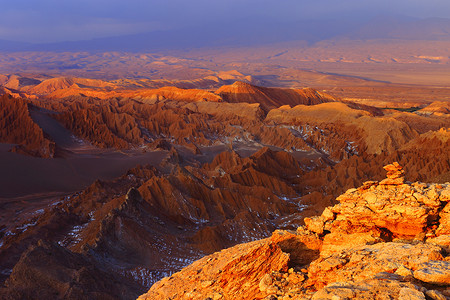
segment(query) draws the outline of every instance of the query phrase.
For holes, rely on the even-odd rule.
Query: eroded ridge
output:
[[[298,228],[296,232],[277,230],[270,238],[236,246],[200,259],[181,271],[156,283],[150,290],[138,299],[376,299],[448,299],[450,293],[450,184],[404,183],[404,171],[397,162],[386,166],[387,178],[381,181],[369,181],[357,188],[350,189],[337,198],[339,204],[325,209],[320,216],[305,219],[305,225]]]

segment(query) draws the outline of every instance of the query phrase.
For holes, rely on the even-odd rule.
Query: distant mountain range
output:
[[[436,18],[420,19],[402,16],[380,16],[370,20],[358,21],[340,20],[318,21],[282,22],[270,20],[257,20],[253,22],[248,20],[226,23],[216,23],[210,26],[194,27],[164,31],[156,31],[145,33],[93,39],[89,40],[34,44],[0,40],[0,51],[130,51],[134,52],[176,49],[239,46],[253,46],[290,41],[305,41],[311,44],[322,40],[349,38],[354,39],[389,39],[412,40],[450,40],[450,19]]]

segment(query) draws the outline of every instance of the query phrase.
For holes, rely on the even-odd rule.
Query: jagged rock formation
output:
[[[279,147],[289,151],[313,151],[327,159],[330,165],[352,157],[367,154],[381,155],[397,151],[426,132],[448,126],[448,118],[444,116],[423,116],[415,114],[385,112],[370,106],[347,102],[336,102],[334,98],[310,89],[290,89],[258,87],[241,81],[225,86],[214,92],[198,89],[184,89],[176,87],[162,87],[150,90],[145,80],[133,82],[128,80],[106,81],[77,78],[55,78],[33,81],[5,76],[4,82],[13,82],[24,91],[44,97],[32,101],[34,106],[46,109],[46,115],[57,120],[77,138],[97,147],[118,149],[155,148],[153,144],[156,140],[163,139],[172,144],[182,145],[199,154],[201,147],[222,143],[231,146],[235,142],[251,143],[259,147],[263,145]],[[42,95],[53,95],[52,102]],[[65,93],[70,90],[77,90],[77,93]]]
[[[139,299],[337,299],[370,299],[379,298],[402,299],[443,299],[450,296],[450,222],[450,184],[403,183],[403,169],[396,163],[384,167],[388,172],[388,180],[366,182],[361,187],[350,189],[338,198],[339,204],[325,209],[320,216],[305,219],[305,224],[295,231],[276,231],[270,238],[233,247],[203,258],[177,273],[157,283]]]
[[[286,149],[311,150],[305,141],[284,125],[278,126],[266,126],[263,112],[259,104],[198,102],[192,103],[173,101],[161,101],[153,104],[134,100],[122,99],[97,100],[93,99],[68,99],[64,100],[47,102],[40,101],[35,103],[55,113],[50,115],[56,119],[77,136],[100,148],[111,148],[126,149],[151,144],[154,140],[162,138],[169,140],[173,144],[182,145],[192,149],[201,146],[210,146],[216,143],[230,144],[234,142],[246,142],[258,145],[271,145]]]
[[[450,182],[450,142],[447,116],[436,114],[415,114],[379,109],[350,102],[338,102],[312,90],[263,88],[245,83],[237,83],[223,87],[220,93],[213,91],[226,80],[234,80],[241,75],[231,72],[197,82],[179,81],[175,87],[164,87],[169,81],[129,80],[106,81],[76,78],[42,78],[36,82],[13,76],[0,77],[5,92],[28,97],[28,92],[40,95],[32,101],[2,97],[2,142],[15,143],[17,151],[40,157],[54,156],[69,160],[86,154],[113,157],[120,151],[131,158],[140,154],[159,155],[154,167],[139,167],[112,181],[97,181],[82,192],[69,196],[38,214],[19,220],[12,218],[6,226],[0,225],[0,282],[10,278],[5,293],[25,294],[26,280],[19,274],[46,273],[45,260],[67,273],[61,281],[52,278],[43,289],[56,289],[59,295],[69,295],[63,286],[72,281],[82,287],[75,275],[80,269],[59,258],[74,252],[73,258],[92,272],[89,276],[100,278],[105,271],[116,279],[134,283],[123,294],[137,296],[146,291],[153,282],[178,270],[202,256],[236,244],[267,237],[277,228],[295,228],[303,224],[303,218],[321,213],[326,206],[336,204],[335,198],[351,187],[361,185],[366,180],[379,180],[374,188],[399,189],[407,181]],[[281,272],[294,266],[309,264],[317,258],[325,241],[339,248],[326,220],[305,219],[310,229],[300,244],[297,235],[279,234],[270,240],[276,245],[267,247],[256,241],[254,250],[269,261],[276,251],[273,271]],[[429,222],[444,222],[447,217],[428,217],[432,212],[427,210],[420,223],[394,226],[394,215],[384,218],[383,229],[373,229],[373,236],[357,235],[354,240],[388,241],[402,230],[408,240]],[[43,255],[41,265],[20,264],[39,251],[26,251],[36,246],[42,238],[55,259]],[[229,275],[238,280],[243,277],[230,264],[221,280],[223,287],[232,292],[236,288],[225,283]],[[408,171],[404,175],[397,164],[390,166],[387,180],[380,166],[397,160]],[[266,275],[265,281],[256,283],[262,290],[273,291],[269,283],[279,280]],[[272,266],[251,263],[251,255],[244,262],[257,270],[268,271]],[[289,280],[301,282],[307,273],[289,272]],[[251,295],[259,298],[262,292],[257,289]],[[368,281],[362,286],[373,286],[377,281]],[[435,240],[442,241],[441,228]],[[287,261],[285,251],[291,254]],[[19,159],[18,155],[5,153]]]
[[[26,264],[19,264],[28,254],[27,249],[34,246],[41,239],[54,244],[52,249],[62,255],[68,250],[80,254],[81,264],[93,269],[93,276],[101,276],[101,271],[106,271],[117,280],[124,277],[139,287],[130,289],[129,293],[141,294],[155,281],[176,271],[202,256],[236,244],[266,237],[276,228],[297,228],[303,215],[309,210],[299,202],[297,175],[304,172],[303,166],[288,153],[264,148],[250,157],[241,157],[235,152],[225,152],[218,155],[210,162],[201,166],[183,165],[180,161],[168,162],[165,168],[173,169],[168,174],[151,167],[139,167],[131,170],[121,177],[109,182],[97,181],[83,192],[64,199],[2,237],[2,246],[0,250],[0,270],[10,270],[11,274],[2,273],[0,279],[15,278],[15,274],[39,271],[43,273],[47,272],[44,262],[26,271]],[[73,267],[67,266],[65,261],[55,258],[51,263],[56,267],[59,263],[62,275],[68,272],[61,280],[41,287],[49,292],[57,286],[64,286],[66,278],[70,278]],[[10,279],[3,292],[20,294],[29,279]],[[32,276],[30,286],[38,285],[37,279]],[[68,291],[58,288],[60,296]],[[89,289],[94,287],[96,283],[91,283]]]
[[[45,136],[43,131],[33,120],[30,114],[30,110],[33,109],[33,105],[27,100],[13,98],[9,95],[0,96],[0,143],[18,144],[11,149],[14,152],[47,158],[53,157],[55,153],[56,147],[55,143]]]
[[[403,145],[418,137],[418,134],[405,123],[389,117],[373,115],[367,111],[353,108],[341,103],[328,103],[312,106],[299,105],[293,108],[285,106],[270,111],[266,116],[260,104],[198,102],[162,101],[150,103],[126,99],[118,99],[100,100],[75,98],[48,102],[35,100],[34,104],[49,110],[50,114],[78,137],[98,147],[125,149],[148,146],[157,139],[164,138],[175,144],[186,146],[196,152],[200,146],[210,146],[217,142],[228,144],[235,142],[244,142],[275,146],[291,151],[303,150],[316,152],[336,162],[355,155],[390,153],[400,149]]]

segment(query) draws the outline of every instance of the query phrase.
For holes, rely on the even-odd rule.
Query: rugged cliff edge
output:
[[[305,225],[298,228],[296,232],[277,231],[269,238],[233,247],[202,258],[181,271],[154,284],[148,292],[138,299],[437,299],[450,299],[450,184],[404,183],[402,166],[394,163],[385,167],[388,177],[380,182],[374,181],[365,182],[361,187],[350,189],[336,199],[341,203],[323,210],[323,215],[305,219]]]

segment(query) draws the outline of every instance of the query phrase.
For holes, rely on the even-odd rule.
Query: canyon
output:
[[[303,297],[319,299],[333,296],[371,298],[364,291],[380,285],[380,293],[420,293],[432,298],[449,296],[440,283],[423,281],[426,267],[446,268],[448,249],[446,240],[448,189],[450,177],[450,119],[447,88],[438,86],[404,85],[303,70],[289,70],[282,76],[255,75],[235,70],[217,71],[187,68],[185,73],[164,79],[92,77],[23,73],[0,75],[0,160],[3,170],[0,174],[0,293],[4,299],[32,298],[37,290],[42,298],[84,299],[179,298],[236,299],[236,289],[242,286],[246,298]],[[400,251],[425,256],[423,260],[411,261],[394,255]],[[288,84],[288,75],[301,77],[312,85]],[[357,275],[368,259],[373,267],[366,277]],[[382,166],[398,162],[390,167],[387,182]],[[388,261],[390,267],[375,267]],[[396,172],[400,165],[406,170]]]
[[[233,300],[244,299],[279,300],[345,300],[353,299],[450,300],[450,53],[450,4],[446,1],[298,1],[108,1],[44,1],[5,1],[0,9],[0,300],[32,299],[115,300]]]

